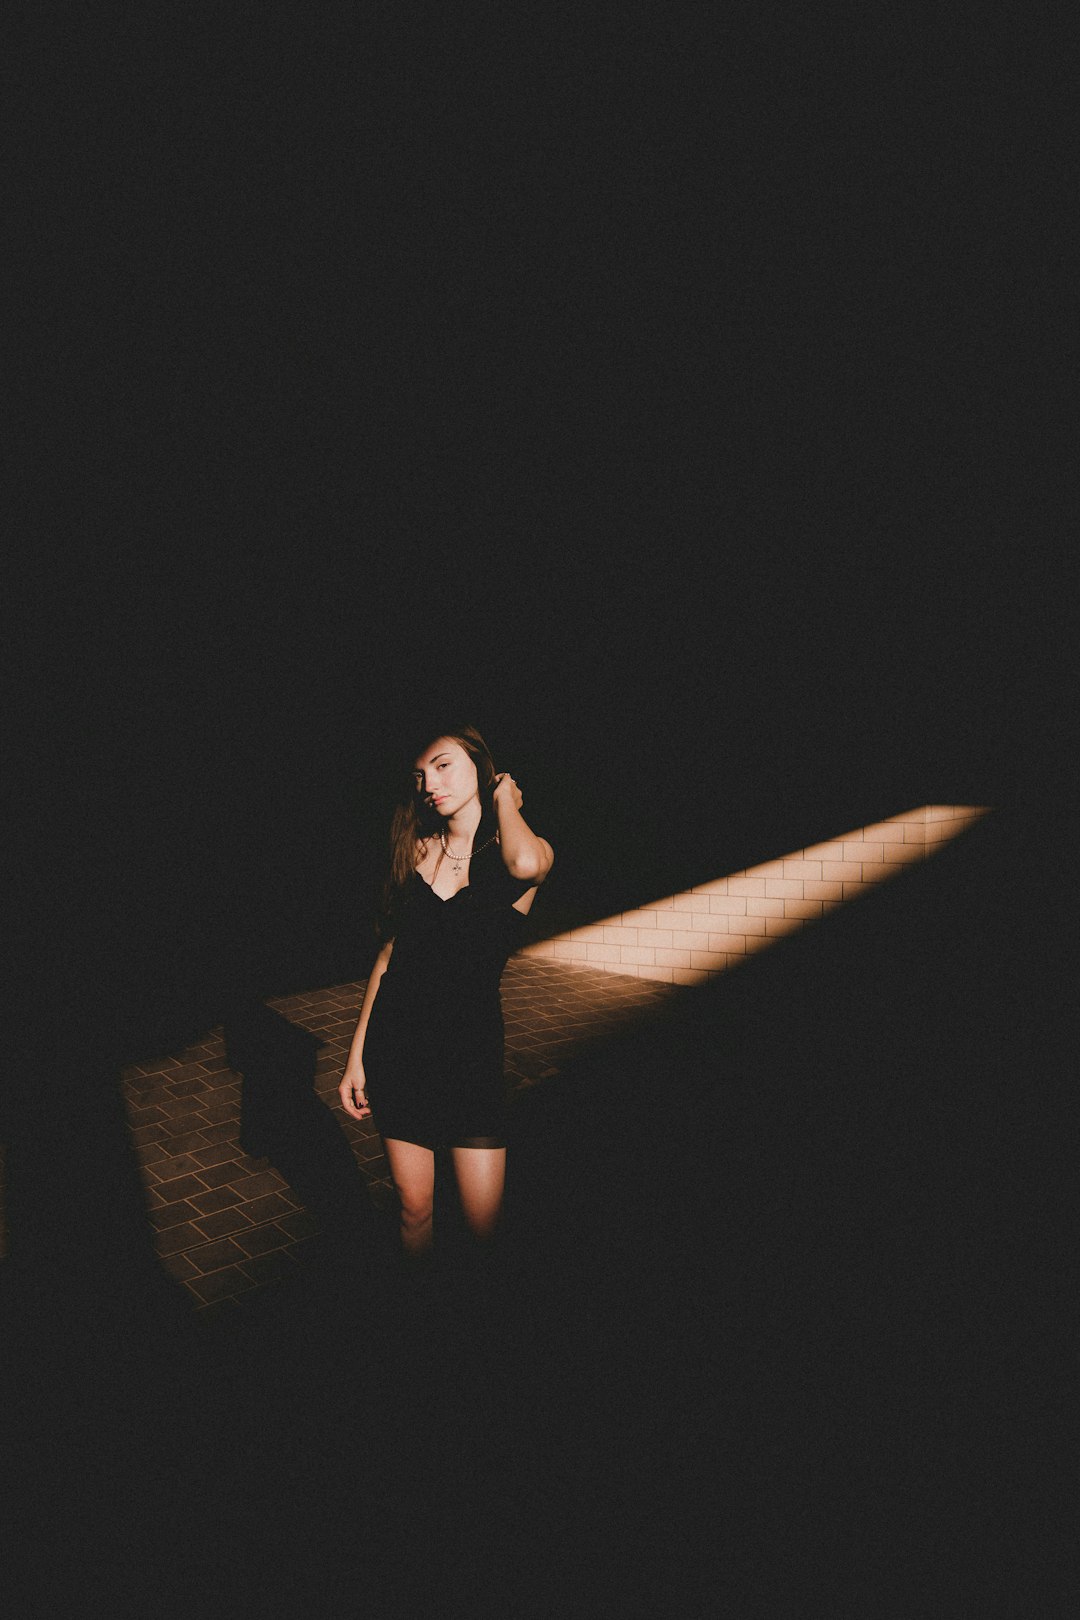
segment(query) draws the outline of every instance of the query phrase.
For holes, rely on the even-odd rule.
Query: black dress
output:
[[[444,901],[417,873],[411,879],[394,915],[394,948],[373,1004],[363,1050],[366,1090],[376,1126],[384,1137],[435,1147],[456,1146],[497,1147],[505,1144],[504,1026],[498,985],[507,959],[523,943],[525,918],[512,904],[533,885],[508,874],[496,843],[473,856],[469,884]]]

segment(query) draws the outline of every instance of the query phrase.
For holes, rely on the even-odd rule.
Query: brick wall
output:
[[[856,898],[930,854],[987,814],[986,807],[926,805],[826,841],[754,867],[701,883],[682,893],[648,901],[637,908],[526,946],[520,955],[577,963],[593,969],[684,985],[698,984],[744,961],[748,956],[824,915],[827,910]]]

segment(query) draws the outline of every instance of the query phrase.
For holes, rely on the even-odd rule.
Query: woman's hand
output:
[[[360,1120],[370,1117],[371,1110],[366,1098],[366,1081],[362,1064],[347,1068],[339,1085],[338,1090],[342,1106],[346,1112],[355,1119]]]
[[[517,784],[509,773],[500,773],[496,776],[493,794],[493,801],[497,804],[502,800],[510,803],[515,810],[520,810],[523,803],[523,797]]]

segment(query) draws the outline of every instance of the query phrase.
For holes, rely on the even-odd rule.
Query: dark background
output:
[[[1055,575],[1053,477],[1066,435],[1055,404],[1063,321],[1054,300],[1055,98],[1045,32],[1031,24],[870,17],[853,9],[773,20],[739,5],[656,17],[644,7],[512,9],[475,5],[183,14],[125,11],[81,25],[36,21],[14,53],[18,319],[11,373],[15,622],[9,635],[12,859],[31,901],[112,929],[120,956],[182,959],[179,978],[249,970],[284,989],[361,972],[370,950],[368,907],[406,717],[465,711],[527,790],[527,813],[559,849],[559,867],[535,926],[564,926],[922,802],[1037,800],[1061,780],[1065,596]]]
[[[194,1040],[237,995],[267,996],[362,976],[373,952],[370,902],[404,737],[418,716],[465,712],[524,787],[526,815],[558,852],[531,926],[540,936],[927,802],[990,804],[997,815],[925,867],[698,997],[684,1027],[541,1094],[517,1163],[530,1348],[514,1375],[546,1383],[557,1462],[542,1401],[504,1477],[538,1498],[522,1579],[564,1549],[568,1500],[601,1585],[646,1535],[684,1611],[715,1600],[695,1561],[713,1537],[713,1499],[694,1484],[720,1434],[735,1613],[773,1615],[814,1589],[835,1612],[917,1612],[936,1551],[985,1565],[978,1586],[934,1586],[931,1607],[992,1609],[998,1565],[1015,1545],[1014,1478],[1044,1514],[1038,1568],[1054,1555],[1051,1358],[1067,1184],[1056,1024],[1065,1006],[1072,764],[1071,600],[1061,562],[1062,468],[1072,464],[1061,268],[1063,52],[1043,14],[916,19],[860,8],[371,6],[128,9],[10,24],[13,321],[6,380],[9,533],[4,873],[12,903],[5,1050],[60,1049],[65,1067],[26,1065],[24,1134],[47,1165],[42,1225],[122,1122],[69,1099],[72,1085],[108,1094],[117,1064]],[[306,1423],[333,1354],[302,1314],[292,1326],[258,1315],[235,1360],[284,1344],[293,1390],[236,1469],[268,1480],[251,1530],[209,1496],[178,1521],[176,1560],[250,1536],[273,1580],[284,1547],[304,1574],[333,1566],[352,1604],[351,1524],[324,1546],[322,1458],[305,1453]],[[162,1492],[186,1420],[140,1419]],[[594,1455],[574,1458],[573,1392],[597,1411]],[[287,1490],[277,1493],[279,1429],[293,1423]],[[375,1402],[360,1379],[352,1462]],[[445,1499],[455,1520],[459,1454],[447,1455]],[[17,1322],[35,1364],[33,1300]],[[311,1512],[281,1531],[299,1487]],[[856,1569],[843,1526],[867,1532]],[[403,1511],[400,1552],[420,1568]],[[721,1339],[703,1320],[721,1294]],[[161,1410],[156,1358],[146,1411]]]

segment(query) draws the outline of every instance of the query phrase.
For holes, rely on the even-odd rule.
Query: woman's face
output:
[[[414,767],[414,783],[418,796],[444,818],[449,818],[477,795],[478,785],[477,769],[471,757],[459,743],[447,738],[440,738],[418,758]]]

